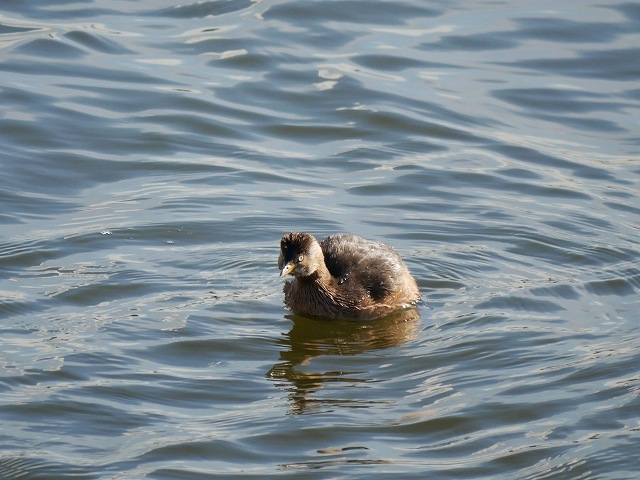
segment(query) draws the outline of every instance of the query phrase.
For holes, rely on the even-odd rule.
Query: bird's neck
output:
[[[310,275],[302,277],[297,277],[294,283],[293,291],[296,298],[295,302],[300,306],[299,310],[305,314],[329,317],[334,317],[340,313],[340,292],[335,289],[335,282],[332,278],[327,268],[323,266]]]
[[[323,265],[317,269],[314,273],[306,277],[309,281],[325,287],[329,286],[331,283],[331,276],[326,266]]]

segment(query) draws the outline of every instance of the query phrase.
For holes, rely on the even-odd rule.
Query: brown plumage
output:
[[[342,234],[329,236],[320,243],[309,233],[290,233],[283,236],[278,264],[282,276],[291,275],[295,278],[284,285],[285,303],[295,314],[331,318],[348,318],[361,319],[378,317],[415,304],[421,298],[417,285],[398,253],[389,245],[369,241],[354,235]]]

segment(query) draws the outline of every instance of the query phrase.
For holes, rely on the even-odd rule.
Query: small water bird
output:
[[[358,236],[347,234],[331,235],[319,243],[310,233],[288,233],[282,237],[278,266],[281,278],[290,275],[295,278],[284,285],[284,304],[296,314],[337,319],[368,319],[383,316],[392,312],[415,305],[420,296],[417,284],[396,250],[386,244],[369,241]]]

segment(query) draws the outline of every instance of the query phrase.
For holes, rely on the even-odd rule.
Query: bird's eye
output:
[[[304,255],[300,254],[298,257],[298,262],[302,262],[304,258]]]

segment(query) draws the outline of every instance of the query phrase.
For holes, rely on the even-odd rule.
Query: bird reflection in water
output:
[[[353,399],[353,391],[349,391],[349,398],[314,398],[314,393],[330,383],[341,382],[349,386],[374,382],[375,378],[362,377],[362,371],[344,371],[338,368],[323,372],[313,368],[314,359],[322,365],[321,356],[352,356],[403,345],[417,336],[419,313],[417,307],[408,309],[399,311],[384,317],[368,321],[332,320],[316,319],[293,315],[286,315],[293,323],[291,330],[276,341],[279,347],[283,347],[280,354],[280,362],[270,369],[266,376],[271,379],[277,381],[276,385],[288,391],[292,414],[303,414],[337,406],[356,408],[362,408],[374,403],[381,403],[370,398]],[[323,364],[335,365],[335,361],[329,361]]]

